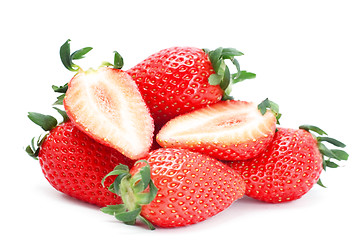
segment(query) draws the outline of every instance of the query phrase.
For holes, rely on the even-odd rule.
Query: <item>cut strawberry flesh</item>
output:
[[[135,83],[129,75],[121,70],[102,67],[97,70],[91,70],[84,72],[80,72],[70,81],[64,102],[65,109],[69,117],[79,128],[98,141],[116,149],[126,156],[133,159],[138,159],[146,156],[152,144],[152,140],[154,128],[154,124],[149,111]]]
[[[232,120],[227,120],[219,123],[216,125],[220,127],[235,126],[240,124],[244,121],[240,119],[230,119]]]
[[[256,104],[242,101],[223,101],[177,117],[171,120],[162,128],[157,136],[157,142],[164,147],[179,147],[201,152],[222,160],[242,160],[251,158],[263,151],[274,136],[276,125],[276,117],[268,110],[263,116],[258,109]]]

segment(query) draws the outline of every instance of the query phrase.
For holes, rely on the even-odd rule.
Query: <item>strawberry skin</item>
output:
[[[279,128],[273,140],[265,151],[255,158],[248,161],[238,161],[226,162],[226,164],[239,172],[246,183],[246,195],[256,199],[261,200],[266,202],[277,203],[294,200],[299,198],[309,191],[318,180],[323,168],[322,156],[318,148],[317,141],[313,137],[311,133],[301,129],[295,129]]]
[[[99,142],[116,149],[126,156],[132,159],[138,159],[146,156],[150,149],[153,139],[154,124],[149,111],[136,85],[130,76],[120,69],[115,69],[106,67],[102,67],[97,70],[80,71],[73,77],[69,83],[64,100],[64,106],[67,114],[77,127]]]
[[[276,117],[269,109],[263,116],[254,103],[242,101],[229,100],[219,102],[177,117],[169,121],[159,132],[156,137],[158,143],[163,147],[173,147],[189,149],[189,150],[203,153],[220,160],[244,160],[252,158],[261,153],[268,146],[274,135],[276,127]]]
[[[119,189],[125,189],[125,192],[120,193],[125,204],[125,212],[123,207],[110,206],[102,210],[106,213],[113,215],[118,219],[124,221],[121,214],[126,214],[138,211],[141,215],[140,219],[150,226],[154,225],[165,228],[184,226],[197,223],[205,220],[213,216],[227,208],[236,200],[240,198],[244,195],[245,187],[245,183],[237,172],[219,161],[205,155],[199,153],[195,153],[188,150],[171,148],[167,149],[162,148],[151,152],[145,162],[137,162],[130,171],[129,177],[123,177],[121,181]],[[143,167],[148,165],[151,172],[152,185],[156,186],[157,192],[151,200],[147,204],[137,203],[128,199],[139,199],[146,194],[146,190],[143,192],[136,192],[137,186],[133,186],[133,192],[129,194],[129,189],[124,182],[139,182],[139,172],[142,172],[141,176],[145,175]],[[128,224],[130,223],[129,218],[126,217]],[[135,220],[131,223],[135,225]],[[128,195],[133,197],[128,198]]]
[[[126,72],[135,80],[144,99],[150,110],[156,125],[160,127],[173,117],[221,100],[224,92],[219,85],[210,85],[208,79],[211,74],[215,73],[208,56],[202,49],[191,47],[174,47],[162,50],[150,56]]]
[[[83,201],[102,207],[111,204],[118,204],[122,202],[120,198],[103,187],[101,183],[102,178],[118,164],[132,165],[133,161],[127,158],[114,149],[105,146],[97,142],[78,129],[71,121],[63,123],[51,130],[41,145],[38,156],[41,167],[45,177],[56,190]],[[110,178],[105,185],[110,185]]]
[[[148,205],[143,206],[142,211],[142,215],[157,226],[168,227],[182,226],[196,223],[204,220],[224,210],[236,200],[243,196],[245,187],[243,181],[239,175],[223,164],[216,160],[201,154],[191,152],[186,150],[170,149],[162,149],[151,153],[147,160],[150,165],[152,172],[152,178],[155,185],[159,189],[156,198]]]

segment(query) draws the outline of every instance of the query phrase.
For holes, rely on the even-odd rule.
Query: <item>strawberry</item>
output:
[[[169,120],[176,116],[202,107],[219,101],[223,98],[228,100],[232,84],[247,79],[254,78],[255,74],[244,71],[240,71],[240,65],[234,57],[244,55],[239,51],[232,48],[219,48],[213,51],[199,49],[192,47],[171,47],[173,48],[164,49],[152,55],[126,72],[135,80],[144,99],[149,108],[158,129]],[[225,64],[225,60],[229,60],[237,67],[237,73],[231,75],[229,69]]]
[[[274,135],[276,127],[276,115],[273,111],[265,109],[262,114],[256,104],[250,102],[231,100],[219,102],[177,117],[169,121],[159,132],[156,137],[158,143],[163,147],[172,147],[189,149],[193,151],[204,153],[217,159],[226,160],[246,160],[254,157],[263,151],[271,141]]]
[[[72,66],[71,60],[62,60],[66,64],[70,62],[70,64],[67,68],[78,72],[69,82],[63,102],[67,114],[72,122],[81,130],[97,141],[101,143],[116,149],[124,155],[132,159],[136,159],[144,157],[149,152],[153,139],[154,124],[149,111],[135,83],[127,73],[117,68],[122,68],[122,58],[117,52],[115,55],[115,64],[114,68],[106,67],[101,67],[96,70],[90,69],[84,72],[81,68]],[[69,54],[69,50],[60,51],[70,59],[72,55]],[[68,41],[61,47],[68,49],[69,45]],[[68,59],[63,56],[62,59]]]
[[[347,160],[348,155],[345,151],[337,149],[328,149],[323,142],[328,142],[338,147],[346,147],[344,144],[332,138],[321,136],[327,133],[319,128],[309,125],[302,125],[300,129],[278,128],[273,140],[264,152],[253,159],[246,161],[234,161],[226,162],[230,167],[238,171],[246,182],[246,195],[259,200],[272,203],[277,203],[295,200],[301,197],[311,189],[316,182],[323,186],[319,178],[322,170],[328,167],[337,167],[338,165],[329,159],[342,160]],[[308,131],[312,131],[320,135],[315,137]]]
[[[48,181],[56,190],[80,200],[102,207],[111,204],[117,204],[122,203],[121,198],[104,188],[101,183],[102,178],[118,164],[125,164],[129,166],[133,166],[133,161],[124,156],[116,150],[103,145],[97,142],[78,129],[72,122],[67,120],[66,115],[63,123],[57,125],[57,120],[51,116],[30,112],[28,117],[41,126],[44,130],[49,131],[44,138],[39,138],[36,146],[34,137],[31,144],[25,149],[31,156],[39,160],[42,171],[45,177]],[[111,181],[107,181],[105,185],[109,186]]]
[[[154,229],[153,224],[157,226],[166,228],[182,226],[193,224],[205,220],[229,207],[233,202],[243,196],[245,189],[245,185],[241,177],[235,171],[224,164],[208,156],[192,152],[188,150],[171,148],[167,149],[161,148],[150,153],[146,161],[138,161],[132,169],[130,170],[122,165],[117,166],[114,171],[109,173],[106,177],[114,175],[118,176],[110,189],[122,197],[124,204],[120,205],[113,205],[102,208],[103,212],[113,215],[118,219],[128,224],[134,224],[137,217],[149,226],[149,228]]]

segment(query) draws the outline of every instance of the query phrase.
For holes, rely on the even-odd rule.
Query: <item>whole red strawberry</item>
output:
[[[118,164],[123,164],[132,166],[134,162],[127,157],[135,157],[146,156],[151,144],[153,132],[153,121],[136,85],[129,75],[120,69],[123,64],[121,56],[115,51],[114,64],[107,63],[103,65],[110,65],[114,67],[101,67],[97,70],[91,69],[84,71],[72,61],[82,59],[92,48],[85,47],[70,54],[70,40],[67,40],[60,48],[60,57],[62,62],[67,69],[76,73],[69,84],[59,87],[53,86],[54,91],[61,94],[54,104],[63,106],[68,113],[58,108],[54,107],[63,117],[63,123],[59,124],[53,116],[30,112],[28,117],[48,133],[43,137],[39,137],[37,141],[33,137],[31,145],[26,148],[26,152],[31,156],[39,160],[41,167],[46,178],[55,189],[78,199],[100,206],[122,203],[121,199],[102,186],[101,179]],[[107,184],[111,182],[110,178]]]
[[[221,100],[223,97],[228,98],[233,83],[246,79],[255,77],[255,74],[240,70],[239,62],[233,57],[243,55],[242,53],[232,48],[219,48],[213,51],[209,51],[191,47],[173,47],[157,52],[127,71],[128,74],[135,80],[144,99],[149,108],[157,127],[160,127],[169,120],[176,116]],[[237,68],[238,74],[231,75],[229,69],[225,63],[225,59],[232,61]]]
[[[97,142],[78,129],[70,120],[51,129],[44,139],[39,141],[36,149],[34,142],[27,148],[27,152],[39,159],[43,174],[48,181],[56,190],[83,201],[102,207],[111,204],[118,204],[122,202],[120,198],[102,186],[101,181],[104,176],[120,163],[132,166],[133,162],[114,149],[103,145]],[[38,119],[44,115],[33,113],[29,113],[29,117],[33,119]],[[111,180],[109,178],[105,185],[110,185]],[[49,116],[43,120],[48,123]]]
[[[345,147],[344,144],[332,138],[320,136],[315,138],[309,131],[314,131],[322,135],[327,133],[318,128],[310,125],[305,125],[298,129],[278,128],[273,140],[264,152],[253,159],[246,161],[238,161],[226,162],[230,167],[238,171],[241,175],[246,183],[246,195],[259,200],[267,202],[276,203],[291,201],[299,198],[309,191],[317,181],[321,186],[322,184],[319,178],[322,170],[328,167],[336,167],[339,165],[329,160],[332,158],[339,160],[347,160],[348,156],[346,152],[336,149],[328,149],[322,142],[326,141],[339,147]]]
[[[224,164],[208,156],[182,149],[169,148],[152,151],[146,161],[138,161],[130,171],[124,166],[118,166],[107,176],[118,175],[114,183],[110,188],[113,191],[122,196],[124,205],[109,206],[102,209],[105,213],[113,215],[118,219],[129,224],[134,224],[136,218],[140,218],[144,222],[153,229],[152,224],[162,227],[174,227],[183,226],[196,223],[205,220],[229,207],[234,201],[242,197],[245,189],[245,185],[239,174]]]

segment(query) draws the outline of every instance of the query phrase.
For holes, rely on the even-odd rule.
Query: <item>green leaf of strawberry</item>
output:
[[[60,93],[62,94],[58,96],[56,101],[52,104],[55,105],[63,105],[63,101],[65,96],[65,94],[68,89],[68,83],[66,83],[66,84],[62,86],[58,86],[52,85],[52,88],[55,93]]]
[[[84,55],[88,53],[88,52],[92,50],[92,47],[86,47],[84,48],[83,48],[72,53],[70,57],[72,61],[73,60],[76,60],[84,58]]]
[[[347,146],[343,143],[333,138],[327,137],[317,137],[317,140],[321,142],[325,141],[334,145],[335,146],[344,148],[345,147]]]
[[[112,205],[102,208],[101,211],[107,214],[114,215],[116,219],[117,219],[127,224],[134,225],[137,219],[138,219],[145,223],[151,230],[155,229],[153,225],[143,217],[140,218],[141,206],[145,204],[149,204],[155,197],[158,190],[151,180],[150,175],[150,166],[145,160],[141,160],[134,164],[142,163],[143,165],[135,175],[131,175],[127,166],[121,164],[115,167],[115,169],[108,174],[103,178],[102,183],[104,183],[105,179],[110,176],[118,175],[113,185],[108,188],[111,189],[115,189],[115,193],[121,196],[123,200],[124,204],[118,205]],[[147,188],[150,191],[144,192]]]
[[[49,131],[58,125],[57,119],[50,115],[46,115],[34,112],[29,112],[28,114],[28,118],[36,124],[40,126],[44,131]]]
[[[61,93],[66,93],[66,92],[68,88],[68,83],[66,83],[66,84],[62,86],[58,86],[52,85],[52,90],[53,88],[54,92]]]
[[[63,121],[59,124],[56,118],[50,115],[46,115],[39,113],[33,112],[29,112],[28,114],[28,118],[33,122],[42,128],[45,132],[39,136],[36,142],[35,141],[35,137],[31,139],[31,144],[26,147],[25,150],[28,154],[28,155],[37,160],[38,160],[38,156],[40,148],[49,131],[50,131],[62,123],[68,121],[68,117],[65,111],[62,110],[58,108],[54,107],[55,110],[63,117]]]
[[[56,107],[52,107],[62,116],[63,120],[62,122],[65,122],[69,120],[69,118],[64,110],[62,110]]]
[[[276,116],[277,124],[280,124],[279,120],[281,116],[281,114],[279,112],[279,105],[272,101],[270,101],[267,97],[265,100],[261,102],[258,106],[258,108],[263,116],[267,111],[268,109],[272,111],[275,116]]]
[[[243,53],[234,48],[224,48],[220,47],[212,51],[207,50],[209,49],[203,49],[208,55],[214,69],[215,73],[209,76],[209,83],[212,85],[219,85],[224,92],[223,100],[229,100],[234,98],[230,96],[230,90],[232,85],[246,79],[251,79],[256,77],[256,74],[244,71],[241,71],[239,62],[234,57],[239,56],[245,55]],[[236,67],[237,73],[231,74],[228,67],[225,62],[225,60],[230,60],[232,64]]]
[[[317,133],[321,135],[327,135],[327,133],[318,127],[311,125],[302,125],[298,127],[300,128],[298,129],[303,129],[309,132],[310,131],[316,132]]]
[[[328,135],[325,131],[318,127],[311,125],[302,125],[298,128],[311,132],[317,141],[317,143],[320,153],[322,154],[323,168],[325,171],[328,167],[332,168],[336,168],[340,166],[332,160],[340,161],[347,160],[349,156],[348,153],[343,150],[339,149],[330,149],[323,143],[325,142],[333,145],[340,148],[345,148],[346,146],[345,144],[338,140],[333,138],[321,136],[323,135]],[[316,136],[312,133],[316,133],[320,135],[320,136]],[[320,186],[324,186],[324,185],[320,180]]]
[[[222,80],[222,76],[215,74],[211,74],[213,75],[210,75],[208,80],[210,85],[218,85],[220,84]]]
[[[349,154],[346,152],[342,150],[338,149],[333,149],[331,150],[334,155],[338,157],[336,159],[340,161],[343,160],[348,160]]]
[[[63,64],[68,70],[76,72],[80,69],[81,69],[79,66],[73,63],[73,60],[76,60],[84,58],[85,54],[86,54],[93,49],[90,47],[86,47],[78,50],[72,53],[71,54],[70,47],[70,39],[69,39],[61,46],[60,51],[60,57]]]
[[[73,63],[73,60],[76,60],[84,58],[87,53],[93,49],[90,47],[86,47],[75,51],[75,52],[71,53],[70,48],[70,39],[68,39],[60,48],[60,58],[64,66],[69,70],[74,72],[78,72],[81,68],[77,65]],[[52,104],[55,105],[63,105],[63,101],[65,96],[65,94],[68,88],[68,83],[64,84],[66,85],[61,86],[57,86],[53,85],[52,88],[56,93],[62,93],[62,94],[58,96],[56,101]]]
[[[121,69],[123,67],[124,63],[124,61],[121,55],[116,51],[114,51],[114,68],[119,69]]]
[[[31,139],[31,144],[26,147],[25,150],[28,154],[28,155],[32,157],[33,159],[38,160],[39,150],[40,152],[40,147],[45,138],[46,138],[47,134],[43,135],[40,135],[35,143],[35,137]]]
[[[63,102],[65,97],[65,93],[63,94],[62,94],[57,97],[57,100],[52,104],[55,105],[63,105]]]
[[[123,67],[124,63],[124,61],[121,55],[116,51],[114,51],[114,62],[113,64],[109,62],[105,61],[103,62],[101,66],[110,66],[114,68],[115,69],[121,69]]]
[[[244,70],[239,72],[241,73],[239,74],[234,74],[232,75],[233,79],[233,84],[244,81],[244,80],[248,79],[252,79],[256,77],[256,74],[254,73],[248,72]]]
[[[317,182],[318,185],[324,188],[326,188],[326,187],[322,182],[320,178]]]

